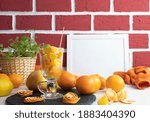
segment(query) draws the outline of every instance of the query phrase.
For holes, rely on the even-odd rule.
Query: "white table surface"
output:
[[[144,90],[139,90],[132,86],[128,85],[126,85],[125,88],[128,94],[128,98],[127,99],[136,101],[135,102],[131,104],[136,105],[150,105],[150,88],[148,88]],[[92,105],[97,105],[97,102],[99,98],[103,95],[105,91],[103,90],[99,90],[96,94],[95,92],[96,97],[96,101],[95,102],[94,101]],[[4,96],[6,97],[0,97],[0,105],[5,105],[5,100],[6,100],[8,96]],[[24,89],[27,87],[23,86],[19,87],[21,88],[15,89],[13,90],[9,96],[13,95],[14,93],[15,95],[18,90],[19,89]],[[114,105],[124,105],[118,102],[111,104]]]

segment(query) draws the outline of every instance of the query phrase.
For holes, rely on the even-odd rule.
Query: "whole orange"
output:
[[[73,88],[74,86],[75,88],[76,82],[76,76],[69,72],[65,71],[63,71],[60,76],[57,82],[58,82],[58,84],[61,88],[65,90],[69,90]]]
[[[100,90],[102,90],[106,88],[106,79],[104,77],[100,76],[99,77],[101,82],[101,86]]]
[[[76,83],[76,87],[79,93],[84,94],[91,94],[96,92],[100,89],[101,85],[101,82],[98,76],[96,75],[86,75],[82,76],[78,78]]]
[[[5,74],[1,73],[0,74],[0,78],[7,79],[5,80],[10,80],[9,76]]]
[[[14,86],[14,88],[18,88],[23,82],[23,79],[21,75],[17,74],[14,73],[14,74],[9,75],[9,77]]]
[[[106,79],[98,74],[96,74],[99,78],[101,82],[101,85],[100,90],[102,90],[106,88]]]
[[[108,77],[106,81],[106,86],[107,88],[111,88],[115,91],[118,92],[122,89],[124,88],[124,83],[125,85],[124,81],[120,76],[116,75],[111,75],[113,76]]]

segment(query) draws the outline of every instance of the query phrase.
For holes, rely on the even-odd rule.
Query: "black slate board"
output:
[[[7,98],[5,103],[8,105],[66,105],[68,104],[63,104],[62,102],[62,98],[58,99],[50,100],[46,100],[41,102],[33,103],[28,104],[23,102],[24,97],[22,97],[17,94],[13,95]],[[80,101],[76,104],[74,105],[90,105],[96,100],[96,96],[91,94],[92,95],[82,95],[78,93],[76,89],[75,89],[71,90],[71,91],[78,94],[80,98]],[[31,96],[40,96],[41,94],[40,92],[36,92]],[[60,93],[65,94],[70,91],[58,90]]]

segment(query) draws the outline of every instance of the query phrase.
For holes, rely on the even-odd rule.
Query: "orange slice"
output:
[[[109,101],[105,93],[98,101],[97,104],[100,105],[108,105],[109,103]]]

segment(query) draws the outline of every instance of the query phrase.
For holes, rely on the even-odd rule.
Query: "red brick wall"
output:
[[[9,38],[15,38],[15,36],[20,36],[25,34],[32,36],[36,36],[36,41],[40,43],[49,43],[58,47],[63,27],[65,27],[63,42],[62,47],[66,49],[66,35],[74,33],[112,33],[129,34],[129,42],[130,54],[132,58],[131,62],[133,66],[141,65],[145,65],[150,66],[150,50],[149,43],[150,21],[150,17],[149,13],[150,11],[149,4],[150,0],[0,0],[0,43],[4,43],[7,47]]]

